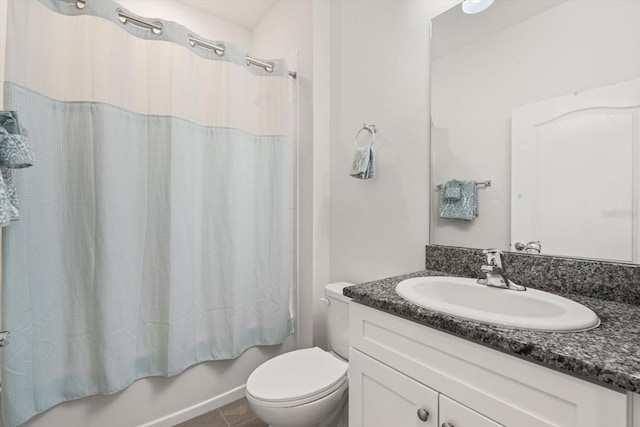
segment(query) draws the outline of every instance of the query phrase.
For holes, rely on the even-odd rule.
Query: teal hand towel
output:
[[[34,161],[33,149],[25,129],[22,129],[21,134],[10,134],[4,127],[0,126],[0,168],[10,168],[15,169],[28,167],[33,165]]]
[[[9,169],[1,168],[0,173],[0,228],[9,225],[13,221],[19,220],[18,200],[15,190],[15,186],[11,172]]]
[[[477,191],[477,185],[475,181],[465,181],[451,180],[444,184],[440,196],[440,206],[439,213],[441,218],[450,219],[458,219],[470,221],[477,217],[479,212],[479,207]],[[445,189],[449,186],[460,188],[460,197],[458,200],[447,198]]]
[[[26,130],[19,124],[17,111],[0,111],[0,168],[25,168],[33,165],[33,150]]]
[[[460,199],[462,194],[461,187],[463,182],[456,180],[450,180],[442,186],[441,190],[444,194],[445,199],[455,201]]]
[[[350,173],[352,177],[360,179],[369,179],[375,177],[375,165],[373,149],[370,147],[357,147],[355,151],[354,157]]]
[[[13,111],[0,111],[0,227],[4,227],[19,219],[19,210],[18,199],[11,169],[25,168],[33,165],[33,149],[30,143],[27,131],[20,125],[17,112]]]
[[[20,124],[18,119],[18,115],[16,111],[0,111],[0,127],[3,127],[8,133],[13,134],[21,134],[21,129]]]

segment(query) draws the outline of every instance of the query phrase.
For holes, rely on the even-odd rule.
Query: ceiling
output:
[[[249,30],[253,30],[260,21],[269,11],[278,0],[179,0],[180,2],[213,15]]]

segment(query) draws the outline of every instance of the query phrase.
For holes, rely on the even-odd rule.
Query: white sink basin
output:
[[[590,309],[578,303],[556,295],[529,288],[525,291],[515,291],[478,284],[476,279],[434,276],[408,279],[399,283],[395,291],[404,299],[428,309],[466,319],[510,328],[547,331],[581,331],[597,327],[600,323],[598,316]]]

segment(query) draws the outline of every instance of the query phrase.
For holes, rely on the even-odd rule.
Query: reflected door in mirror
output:
[[[640,185],[637,177],[640,136],[640,80],[630,81],[514,108],[512,115],[512,245],[517,241],[541,240],[545,254],[607,259],[631,262],[640,262],[640,246],[638,242],[638,205],[640,198]]]

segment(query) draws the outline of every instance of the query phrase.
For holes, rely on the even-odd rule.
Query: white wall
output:
[[[315,144],[330,144],[330,280],[361,282],[424,269],[424,246],[428,243],[429,201],[429,20],[459,1],[382,0],[376,1],[346,0],[331,3],[331,32],[330,139]],[[354,149],[354,137],[364,122],[377,125],[378,131],[375,142],[377,176],[373,180],[361,181],[349,176]]]
[[[572,0],[559,6],[439,59],[433,65],[434,135],[434,185],[454,178],[476,180],[492,179],[492,187],[479,189],[480,215],[471,222],[436,219],[431,243],[483,248],[492,247],[509,249],[510,229],[511,111],[512,107],[632,79],[640,76],[640,1],[580,1]],[[440,203],[435,203],[434,213]]]
[[[340,281],[356,283],[424,269],[424,245],[428,243],[429,119],[429,20],[461,0],[335,0],[314,2],[313,29],[314,38],[313,123],[313,186],[300,182],[300,192],[311,193],[312,229],[306,232],[301,228],[300,240],[311,239],[313,299],[313,340],[315,345],[326,346],[325,308],[319,301],[326,283]],[[352,159],[354,137],[364,121],[379,126],[376,139],[377,177],[369,181],[358,181],[348,175]]]
[[[315,0],[313,12],[313,71],[314,75],[313,86],[313,150],[306,155],[311,159],[311,186],[300,187],[301,194],[308,193],[307,199],[311,209],[311,227],[300,235],[301,242],[309,238],[310,243],[305,242],[311,256],[311,267],[312,307],[313,343],[326,348],[326,324],[325,320],[326,307],[319,302],[323,294],[325,284],[330,283],[330,150],[331,97],[330,93],[331,71],[331,14],[332,2]],[[301,258],[301,263],[307,261]]]
[[[244,396],[244,385],[249,374],[260,364],[277,354],[294,349],[295,336],[291,336],[285,344],[279,346],[255,347],[248,350],[235,360],[207,362],[196,365],[171,378],[154,377],[139,380],[121,392],[108,396],[94,396],[61,404],[25,423],[24,427],[58,427],[77,426],[90,427],[119,426],[171,426]],[[161,18],[181,23],[205,38],[232,42],[250,50],[252,37],[251,32],[173,0],[120,0],[121,5],[140,16]],[[4,30],[3,7],[6,1],[0,0],[0,35]],[[4,70],[2,54],[0,58],[0,67]],[[291,21],[295,20],[295,16],[290,16]],[[306,71],[311,67],[307,62]],[[2,35],[0,41],[6,40]],[[278,43],[284,39],[278,38]]]

